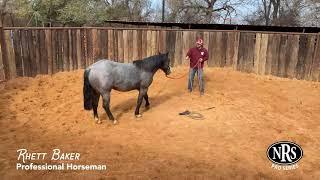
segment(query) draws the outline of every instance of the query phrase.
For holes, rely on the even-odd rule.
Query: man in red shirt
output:
[[[188,84],[188,88],[189,92],[192,92],[194,77],[197,72],[197,74],[199,82],[200,94],[203,95],[204,93],[204,88],[203,71],[204,61],[207,61],[208,59],[208,52],[203,46],[203,41],[202,39],[198,39],[196,42],[196,47],[190,48],[186,56],[186,60],[190,60],[190,66]]]

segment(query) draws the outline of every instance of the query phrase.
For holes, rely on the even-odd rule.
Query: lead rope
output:
[[[180,79],[188,75],[190,73],[187,73],[182,76],[180,77],[170,77],[166,75],[167,78],[172,79]],[[167,81],[163,86],[163,88],[159,90],[156,94],[156,96],[160,95],[160,94],[167,84]],[[198,61],[195,66],[191,67],[194,68],[197,66],[201,67],[200,66],[200,65],[199,61]]]
[[[172,79],[180,79],[186,77],[189,73],[190,72],[186,73],[179,77],[168,77],[170,76],[166,75],[167,78]],[[201,64],[200,63],[199,61],[198,61],[195,66],[192,67],[192,69],[198,66],[198,68],[199,68]]]

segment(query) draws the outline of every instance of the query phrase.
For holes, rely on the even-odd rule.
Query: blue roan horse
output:
[[[89,110],[93,110],[94,114],[94,118],[97,123],[101,123],[97,111],[99,99],[101,94],[103,101],[103,106],[110,120],[112,120],[115,125],[117,122],[112,114],[110,110],[110,93],[112,89],[120,91],[125,91],[138,90],[139,94],[137,104],[135,111],[135,117],[141,117],[139,110],[144,98],[146,102],[146,107],[149,107],[148,93],[148,88],[151,84],[153,80],[153,77],[157,70],[160,69],[167,75],[171,73],[169,63],[168,53],[148,57],[142,60],[137,60],[132,63],[120,63],[108,60],[101,60],[93,64],[87,68],[84,73],[84,85],[83,89],[84,101],[84,109]]]

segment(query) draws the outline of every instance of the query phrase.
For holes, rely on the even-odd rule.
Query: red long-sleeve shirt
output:
[[[190,67],[193,68],[199,68],[197,67],[196,67],[199,60],[201,57],[203,60],[201,64],[200,62],[200,67],[203,68],[204,64],[205,63],[203,62],[208,60],[208,51],[204,48],[199,49],[196,47],[192,47],[194,48],[190,48],[187,54],[187,55],[190,59]]]

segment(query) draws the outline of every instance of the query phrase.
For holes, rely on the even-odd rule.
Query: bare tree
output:
[[[303,26],[315,26],[320,27],[320,0],[306,0],[306,3],[302,13],[301,18],[300,20]]]
[[[304,0],[282,0],[284,1],[276,0],[261,0],[257,10],[253,14],[246,16],[244,20],[249,24],[262,25],[268,25],[289,26],[299,26],[300,24],[300,16],[304,6]]]
[[[245,0],[186,0],[182,1],[178,0],[169,0],[168,3],[169,10],[168,19],[170,21],[181,22],[204,23],[210,23],[222,21],[226,22],[226,19],[231,18],[232,14],[236,14],[235,6],[242,4]]]
[[[5,17],[8,15],[10,15],[12,13],[11,10],[12,5],[13,1],[14,0],[0,0],[0,26],[3,26]]]

